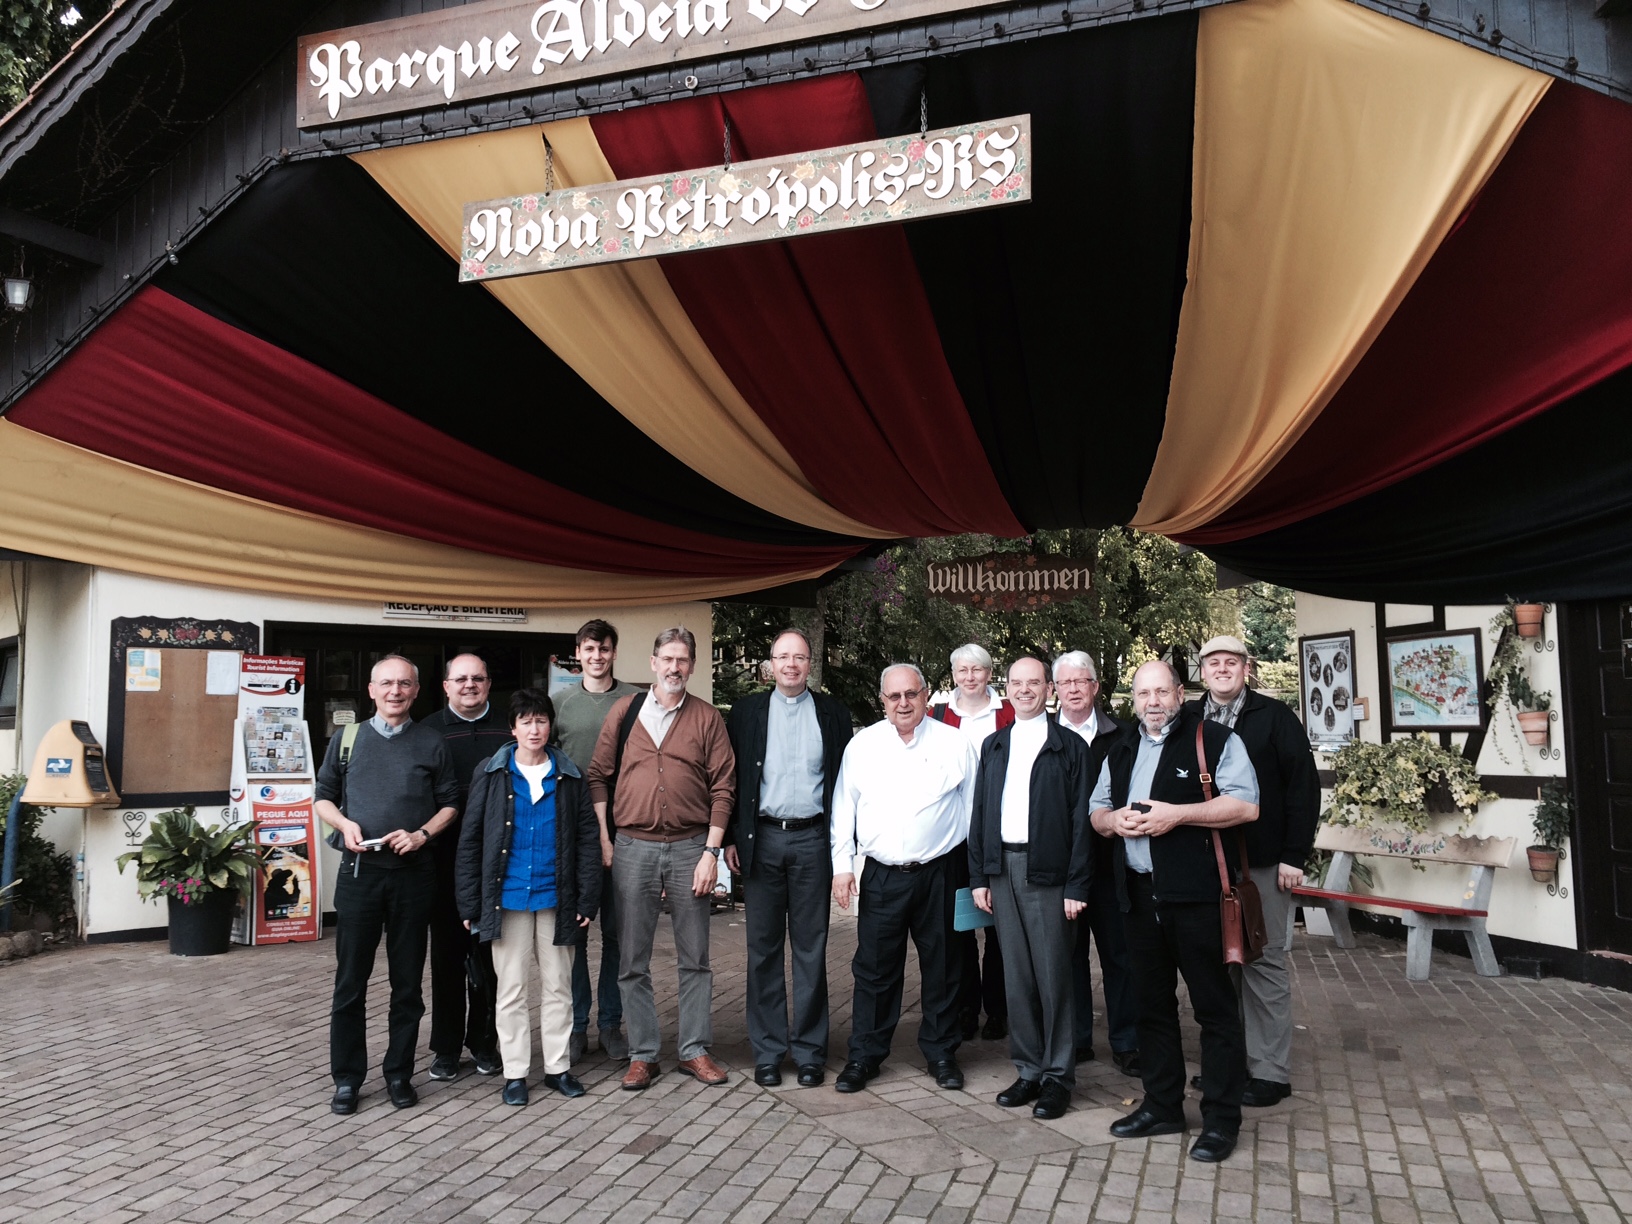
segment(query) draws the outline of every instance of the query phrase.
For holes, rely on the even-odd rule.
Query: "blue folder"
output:
[[[955,904],[954,929],[958,931],[970,931],[995,925],[995,918],[975,905],[970,888],[962,888],[956,891]]]

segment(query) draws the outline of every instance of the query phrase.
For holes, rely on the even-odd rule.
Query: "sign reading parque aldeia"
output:
[[[300,37],[297,44],[297,126],[307,128],[466,102],[485,97],[551,88],[568,82],[664,66],[991,6],[1001,0],[543,0],[494,0]]]
[[[460,280],[487,280],[910,220],[943,213],[1023,202],[1030,199],[1029,116],[1017,117],[770,159],[465,204]]]
[[[929,594],[948,601],[986,609],[1012,610],[1051,605],[1089,597],[1092,587],[1092,564],[1063,557],[1016,553],[993,553],[978,557],[928,563],[926,576]]]

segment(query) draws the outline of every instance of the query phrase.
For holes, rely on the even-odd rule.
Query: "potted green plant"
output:
[[[1458,750],[1442,747],[1425,732],[1382,744],[1354,741],[1340,749],[1333,759],[1334,782],[1332,802],[1322,816],[1332,824],[1403,829],[1418,835],[1428,832],[1432,817],[1447,811],[1461,813],[1464,826],[1482,804],[1497,797],[1481,787],[1475,765]]]
[[[254,821],[206,828],[197,818],[192,804],[154,815],[140,849],[121,855],[117,861],[121,874],[131,861],[137,862],[137,888],[144,901],[165,897],[169,912],[169,941],[172,954],[186,956],[224,954],[228,949],[233,910],[238,896],[260,864],[250,839]]]
[[[1491,629],[1499,635],[1486,675],[1489,691],[1485,702],[1493,714],[1504,701],[1509,705],[1518,731],[1529,744],[1543,746],[1549,742],[1551,691],[1535,691],[1530,681],[1527,660],[1517,618],[1518,609],[1525,606],[1510,600],[1491,622]]]
[[[1540,883],[1552,883],[1556,877],[1559,863],[1565,856],[1565,845],[1573,826],[1573,802],[1566,784],[1561,779],[1552,779],[1538,788],[1538,800],[1532,819],[1536,844],[1526,848],[1532,877]]]

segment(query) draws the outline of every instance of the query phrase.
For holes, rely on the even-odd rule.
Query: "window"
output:
[[[18,683],[20,664],[17,638],[0,640],[0,729],[8,730],[15,729],[16,724]]]

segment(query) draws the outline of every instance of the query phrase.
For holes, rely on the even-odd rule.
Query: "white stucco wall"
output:
[[[1509,869],[1497,871],[1488,922],[1491,933],[1574,949],[1579,945],[1573,900],[1548,894],[1546,886],[1531,879],[1523,850],[1534,841],[1531,825],[1533,802],[1504,798],[1481,808],[1467,830],[1476,836],[1513,836],[1517,842]],[[1493,716],[1477,763],[1481,775],[1534,775],[1538,786],[1548,777],[1564,775],[1563,729],[1558,717],[1561,687],[1556,613],[1548,611],[1539,653],[1527,648],[1532,685],[1539,691],[1550,690],[1554,694],[1551,742],[1546,749],[1525,744],[1505,704]],[[1370,700],[1371,718],[1358,724],[1361,739],[1381,743],[1385,694],[1380,691],[1375,608],[1373,604],[1301,594],[1297,596],[1298,633],[1305,636],[1348,630],[1355,632],[1356,695]],[[1403,860],[1368,858],[1376,879],[1373,892],[1405,899],[1446,902],[1459,898],[1465,869],[1428,865],[1420,872]],[[1488,625],[1500,608],[1495,605],[1446,607],[1446,629],[1481,629],[1483,661],[1487,667],[1496,643]],[[1410,605],[1386,605],[1387,628],[1422,623],[1431,618],[1432,608]],[[1331,754],[1316,753],[1321,769],[1331,769]],[[1456,734],[1452,742],[1463,745],[1466,734]],[[1323,792],[1323,803],[1330,803],[1330,790]]]
[[[383,617],[382,605],[312,600],[190,585],[67,563],[32,562],[24,668],[24,706],[19,716],[23,768],[27,769],[43,732],[63,718],[88,719],[94,733],[105,742],[108,722],[108,674],[112,619],[139,616],[254,621],[264,629],[266,621],[358,625],[403,630],[409,623]],[[131,874],[119,875],[114,860],[127,849],[122,816],[130,807],[54,814],[43,829],[67,853],[86,852],[81,911],[86,935],[165,926],[165,909],[139,901]],[[469,627],[495,631],[571,634],[589,618],[602,615],[617,625],[621,641],[615,675],[632,682],[650,682],[650,642],[663,628],[682,623],[696,634],[700,664],[689,690],[705,699],[711,698],[711,609],[707,603],[687,602],[637,608],[532,610],[526,624],[483,623]],[[333,852],[326,850],[325,908],[332,893]],[[423,622],[421,629],[457,629],[457,623]]]

